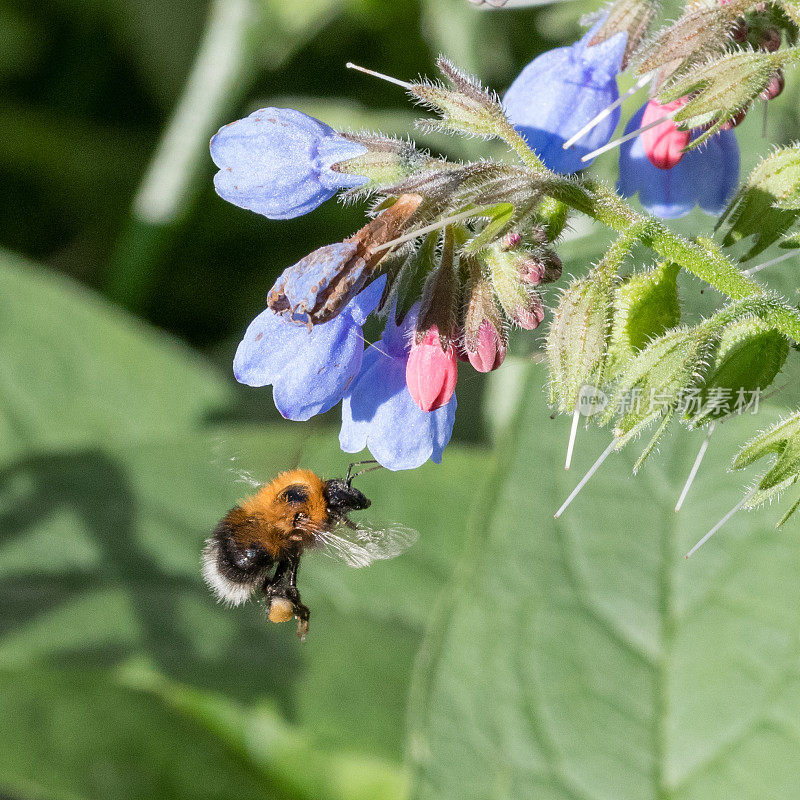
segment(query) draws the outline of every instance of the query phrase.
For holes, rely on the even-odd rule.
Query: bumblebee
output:
[[[351,463],[344,479],[323,479],[311,470],[295,469],[280,474],[226,514],[207,541],[202,556],[202,572],[207,583],[219,600],[233,606],[244,603],[259,589],[268,603],[268,618],[274,622],[283,622],[294,616],[298,621],[298,635],[304,639],[309,627],[310,611],[302,602],[297,585],[297,574],[301,557],[307,548],[321,550],[353,567],[367,566],[375,560],[395,557],[417,540],[416,532],[400,526],[378,529],[350,520],[349,513],[369,508],[372,502],[352,484],[353,479],[376,466],[352,475],[353,467],[373,461]]]

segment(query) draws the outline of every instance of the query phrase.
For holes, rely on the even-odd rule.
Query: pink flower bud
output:
[[[731,130],[743,122],[747,114],[747,107],[738,112],[732,117],[726,121],[721,125],[720,130]]]
[[[672,119],[667,119],[661,124],[644,131],[641,135],[642,144],[647,158],[655,167],[665,170],[671,169],[679,163],[685,154],[681,151],[689,144],[691,132],[679,130],[677,126]],[[642,127],[652,123],[685,104],[685,99],[681,98],[663,106],[654,99],[647,104],[641,121]]]
[[[782,72],[779,71],[772,75],[766,88],[761,92],[760,97],[765,100],[770,100],[775,98],[781,94],[785,86],[785,80]]]
[[[503,363],[506,353],[506,344],[495,326],[489,320],[484,319],[479,326],[477,342],[474,350],[467,353],[469,361],[478,372],[486,373],[498,368]]]
[[[782,33],[776,28],[772,27],[770,28],[766,28],[761,34],[759,43],[761,48],[768,52],[775,52],[780,48],[782,41]]]
[[[544,309],[541,302],[538,297],[532,296],[527,307],[518,307],[513,316],[515,322],[524,329],[531,330],[536,329],[544,319]]]
[[[535,286],[541,283],[545,276],[545,266],[542,262],[535,259],[526,259],[520,262],[518,273],[520,280],[524,282]]]
[[[440,344],[438,329],[435,325],[430,328],[421,342],[412,345],[406,368],[406,384],[413,399],[423,411],[430,412],[448,403],[454,392],[457,379],[457,366],[455,348],[450,344],[445,351]]]
[[[732,39],[737,43],[742,44],[746,42],[749,35],[749,28],[745,21],[741,18],[736,24],[731,34]]]
[[[522,237],[518,232],[511,231],[506,234],[501,241],[501,249],[505,251],[516,248],[520,244]]]

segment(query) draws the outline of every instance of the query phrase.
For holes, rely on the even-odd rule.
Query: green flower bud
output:
[[[745,256],[745,260],[753,257],[781,238],[797,220],[800,215],[800,144],[794,144],[775,151],[764,158],[750,174],[718,225],[729,224],[730,228],[725,237],[723,244],[729,246],[749,236],[755,236],[752,247]]]
[[[743,447],[735,457],[731,465],[732,469],[743,469],[765,456],[776,455],[775,463],[760,480],[745,502],[744,507],[754,508],[778,498],[782,493],[800,479],[800,411],[787,418],[780,421],[767,430],[762,432]],[[799,499],[784,516],[778,524],[782,525],[800,505]]]
[[[617,371],[650,341],[679,324],[681,314],[677,291],[677,277],[680,267],[671,263],[663,263],[652,270],[635,275],[620,284],[616,290],[614,303],[615,311],[611,334],[610,350],[613,369]]]
[[[653,340],[633,357],[620,374],[616,392],[610,404],[605,420],[617,415],[615,435],[621,439],[620,446],[635,437],[658,420],[662,423],[654,438],[637,464],[637,468],[652,449],[671,418],[685,400],[686,395],[699,387],[715,353],[719,337],[716,326],[707,321],[696,326],[676,328]]]
[[[739,51],[725,54],[712,61],[695,64],[660,92],[658,98],[663,104],[689,95],[688,100],[673,119],[687,129],[707,126],[703,133],[690,143],[689,148],[697,147],[719,130],[724,123],[734,117],[759,97],[768,87],[773,76],[799,58],[800,52],[793,49],[769,53],[765,51]]]
[[[440,56],[436,63],[448,84],[414,83],[410,85],[409,91],[423,103],[441,115],[441,120],[437,122],[423,121],[422,126],[430,130],[440,130],[453,133],[464,133],[485,138],[496,138],[502,130],[509,127],[498,96],[482,87],[477,79],[461,71],[445,58]]]
[[[581,389],[586,385],[600,387],[604,382],[610,324],[613,308],[613,282],[604,274],[596,271],[585,277],[574,280],[563,292],[548,332],[547,349],[550,368],[550,402],[556,404],[560,413],[571,413],[576,406]]]
[[[481,273],[478,265],[473,263],[466,293],[467,300],[463,315],[463,350],[468,360],[479,372],[488,372],[500,365],[505,357],[508,341],[500,310],[494,297],[491,285]]]
[[[697,63],[703,61],[710,55],[719,53],[724,50],[727,39],[737,25],[737,19],[753,5],[752,0],[731,0],[727,3],[715,2],[700,4],[687,4],[686,10],[677,21],[662,30],[637,58],[638,71],[642,74],[661,67],[667,75],[687,63]]]
[[[334,164],[331,168],[337,172],[367,177],[368,183],[352,191],[352,195],[378,189],[399,183],[410,176],[436,167],[445,168],[445,163],[420,151],[410,142],[394,138],[364,133],[341,133],[342,137],[364,146],[368,150],[363,155]]]
[[[525,257],[519,251],[503,249],[503,242],[498,242],[480,252],[478,257],[486,272],[495,296],[505,315],[513,323],[527,330],[535,329],[544,319],[544,309],[540,297],[527,280],[523,280],[520,271],[520,259]]]
[[[436,329],[443,350],[447,350],[453,343],[457,330],[457,312],[460,286],[457,276],[454,255],[454,236],[452,227],[444,228],[443,244],[437,265],[428,277],[422,292],[419,315],[417,320],[415,338],[416,342],[420,343],[431,329]]]
[[[722,332],[716,354],[705,381],[699,393],[697,410],[686,409],[693,425],[700,425],[736,413],[758,393],[772,384],[788,356],[789,344],[784,336],[757,318],[751,317],[738,320],[725,327]]]

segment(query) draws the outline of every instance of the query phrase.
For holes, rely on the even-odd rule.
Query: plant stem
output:
[[[763,287],[741,272],[732,261],[722,254],[716,244],[707,239],[689,240],[672,231],[659,220],[637,212],[608,187],[598,182],[554,176],[552,184],[547,190],[551,196],[586,214],[621,234],[626,234],[633,226],[642,227],[641,241],[660,256],[678,265],[733,300],[762,295],[774,303],[774,308],[770,316],[776,329],[796,343],[800,343],[800,312],[768,294]]]
[[[228,108],[237,101],[250,63],[258,12],[252,0],[213,0],[206,29],[182,96],[150,163],[133,203],[132,213],[121,236],[108,273],[107,292],[112,299],[132,310],[139,310],[152,283],[154,267],[163,248],[170,238],[167,233],[179,220],[191,195],[192,184],[207,153],[207,141]]]
[[[513,150],[527,167],[537,173],[548,173],[549,171],[540,158],[528,145],[524,139],[507,119],[498,134]]]

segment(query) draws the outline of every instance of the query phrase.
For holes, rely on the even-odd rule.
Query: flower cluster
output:
[[[774,298],[764,294],[708,241],[686,243],[658,220],[685,215],[695,207],[732,222],[724,244],[758,234],[752,253],[777,241],[800,247],[800,236],[790,230],[800,214],[800,152],[790,147],[768,157],[737,196],[739,153],[734,129],[757,100],[768,101],[782,93],[784,67],[800,58],[796,48],[780,46],[797,38],[800,24],[786,8],[784,18],[742,0],[688,6],[678,20],[654,35],[647,34],[656,9],[651,0],[616,0],[577,43],[540,54],[519,75],[502,99],[440,57],[441,81],[393,82],[436,115],[421,122],[428,129],[503,141],[519,160],[452,162],[420,150],[410,141],[373,134],[340,132],[293,109],[265,108],[222,128],[211,141],[217,192],[228,201],[276,220],[307,214],[341,190],[349,200],[375,198],[369,221],[351,237],[320,247],[283,271],[267,294],[267,306],[250,324],[233,360],[236,380],[254,387],[272,386],[275,405],[286,419],[306,420],[341,403],[340,447],[353,454],[367,448],[381,464],[396,471],[440,460],[453,430],[459,361],[484,374],[502,366],[512,329],[535,330],[547,316],[542,286],[559,278],[563,268],[555,247],[572,209],[588,214],[621,234],[600,262],[563,291],[547,335],[551,400],[563,413],[576,409],[586,385],[607,391],[609,402],[595,421],[614,424],[616,446],[621,446],[656,421],[659,427],[643,459],[675,414],[706,426],[720,415],[707,402],[693,415],[671,399],[655,409],[630,409],[623,399],[637,393],[674,398],[690,390],[705,398],[736,386],[758,393],[773,381],[788,353],[787,339],[800,339],[800,318]],[[684,267],[736,301],[694,327],[681,327],[675,276]],[[619,194],[638,199],[651,216],[635,211],[609,188],[579,175],[596,156],[619,145]],[[622,280],[619,268],[639,243],[656,250],[661,263]],[[623,137],[611,142],[625,96],[650,88],[648,98],[626,123]],[[371,315],[383,320],[383,335],[376,343],[366,343],[363,328]],[[632,90],[619,96],[618,74],[632,67],[639,73]]]

